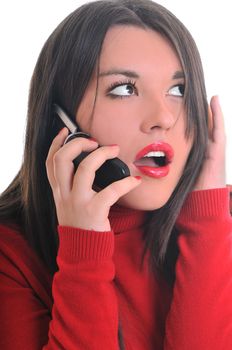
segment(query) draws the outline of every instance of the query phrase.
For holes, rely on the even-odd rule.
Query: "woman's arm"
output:
[[[176,223],[180,233],[178,241],[179,249],[179,255],[176,266],[176,277],[172,302],[166,325],[165,350],[178,349],[185,350],[217,350],[227,350],[232,348],[232,220],[230,215],[229,190],[225,185],[225,137],[222,113],[217,96],[211,99],[212,130],[210,132],[206,157],[199,177],[195,187],[195,191],[190,194]]]
[[[53,291],[54,303],[52,313],[52,319],[49,329],[49,343],[42,349],[60,349],[79,350],[109,349],[118,350],[118,306],[113,284],[115,269],[112,259],[114,244],[114,239],[113,232],[98,232],[79,230],[69,227],[59,227],[60,246],[57,261],[59,266],[59,270],[55,275],[53,283]]]
[[[114,236],[111,230],[108,217],[110,208],[119,198],[139,185],[141,181],[131,176],[115,182],[96,193],[92,188],[96,170],[108,159],[114,158],[119,153],[119,147],[114,145],[97,148],[97,141],[81,138],[75,139],[64,145],[64,141],[67,135],[67,129],[63,129],[54,140],[50,148],[46,163],[48,177],[53,193],[59,225],[60,245],[57,260],[60,269],[54,277],[53,286],[54,305],[49,333],[49,345],[43,349],[54,349],[57,344],[62,348],[72,350],[81,349],[85,350],[104,349],[118,350],[118,312],[116,296],[113,287],[115,268],[112,260],[114,241]],[[73,159],[83,151],[93,151],[80,164],[74,175]],[[62,331],[65,327],[66,333],[61,337]]]
[[[104,232],[86,231],[59,226],[60,245],[58,256],[59,271],[55,275],[53,281],[41,263],[19,233],[4,228],[0,230],[0,340],[0,348],[6,350],[18,349],[26,350],[59,349],[76,350],[113,349],[118,350],[118,308],[116,296],[112,283],[115,271],[112,257],[114,246],[114,239],[113,232]],[[51,285],[52,287],[53,301],[51,295]]]
[[[195,192],[190,195],[182,211],[177,223],[180,233],[178,241],[180,251],[176,267],[176,278],[172,303],[166,325],[165,350],[178,349],[185,350],[219,350],[227,350],[232,348],[232,220],[229,213],[229,190],[225,188]]]
[[[51,318],[52,297],[51,296],[51,278],[35,254],[28,245],[20,233],[7,227],[1,225],[0,228],[0,326],[0,349],[9,350],[15,349],[22,350],[36,349],[41,350],[43,345],[47,343],[48,335],[48,329]]]

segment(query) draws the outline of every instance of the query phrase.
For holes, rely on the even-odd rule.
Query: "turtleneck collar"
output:
[[[113,205],[115,206],[112,206],[110,211],[109,218],[111,225],[111,227],[115,234],[119,234],[128,231],[141,227],[144,223],[146,219],[146,212],[144,211],[133,209],[128,208],[117,205]]]

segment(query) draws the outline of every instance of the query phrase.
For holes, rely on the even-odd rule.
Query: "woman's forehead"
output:
[[[145,29],[138,27],[121,25],[109,29],[105,37],[100,58],[100,72],[111,69],[123,68],[136,71],[136,68],[143,67],[142,69],[147,69],[151,71],[153,69],[157,71],[157,66],[163,66],[167,73],[169,69],[174,75],[174,71],[181,70],[181,64],[177,55],[169,41],[157,32],[151,29]]]

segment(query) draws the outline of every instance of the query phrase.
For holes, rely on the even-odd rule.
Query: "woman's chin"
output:
[[[117,203],[122,206],[129,208],[138,210],[151,211],[159,209],[165,205],[168,201],[172,193],[172,191],[167,191],[167,189],[164,191],[158,191],[158,194],[157,192],[152,195],[151,190],[147,191],[141,191],[138,186],[137,188],[133,190],[121,198],[119,200]]]

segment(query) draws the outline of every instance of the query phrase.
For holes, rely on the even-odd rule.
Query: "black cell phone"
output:
[[[94,189],[102,189],[114,182],[122,179],[126,177],[130,176],[130,171],[126,164],[117,157],[106,161],[96,172],[94,181],[93,186]],[[57,115],[70,132],[64,143],[66,143],[77,137],[92,138],[89,134],[82,132],[77,124],[74,124],[70,117],[67,114],[59,105],[53,104],[54,113]],[[92,152],[83,152],[73,160],[75,170],[76,170],[81,161]]]

